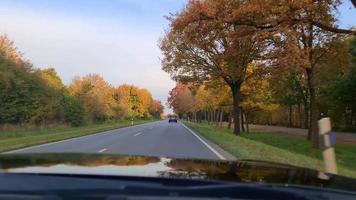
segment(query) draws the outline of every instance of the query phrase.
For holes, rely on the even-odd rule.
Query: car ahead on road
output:
[[[0,159],[0,199],[111,199],[115,200],[128,199],[170,200],[191,199],[201,200],[224,199],[347,199],[356,199],[356,180],[340,176],[323,174],[314,170],[267,162],[255,161],[216,161],[210,160],[176,159],[155,157],[88,154],[1,154]]]
[[[168,118],[168,122],[171,123],[172,122],[177,123],[178,121],[177,117],[175,116],[169,116]]]

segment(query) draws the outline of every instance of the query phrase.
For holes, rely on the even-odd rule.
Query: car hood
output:
[[[246,182],[271,183],[315,186],[356,191],[356,180],[340,176],[330,176],[327,180],[324,173],[313,170],[298,167],[267,162],[247,160],[235,161],[200,160],[192,159],[179,159],[137,156],[104,155],[98,154],[2,154],[0,157],[0,173],[24,173],[47,174],[67,174],[71,175],[75,174],[96,175],[150,177],[171,178],[194,179],[221,181]]]

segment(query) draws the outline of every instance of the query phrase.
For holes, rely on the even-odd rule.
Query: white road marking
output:
[[[97,152],[101,153],[107,150],[106,148],[102,149]]]
[[[181,122],[178,122],[184,127],[198,139],[208,148],[217,156],[222,160],[226,160],[227,159],[223,156],[212,147],[207,143],[192,130],[186,126],[186,125]]]
[[[15,153],[19,152],[33,149],[45,146],[47,146],[59,143],[75,140],[84,138],[93,136],[95,135],[108,134],[109,132],[116,131],[120,130],[120,131],[132,128],[133,127],[139,127],[152,123],[157,123],[155,122],[149,122],[147,123],[139,124],[137,125],[120,128],[110,130],[93,134],[71,138],[58,141],[36,145],[28,147],[18,149],[5,152],[1,153],[2,154]]]
[[[134,136],[137,136],[142,134],[142,132],[137,132],[139,133],[134,134]]]

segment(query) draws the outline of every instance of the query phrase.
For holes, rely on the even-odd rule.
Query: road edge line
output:
[[[223,160],[227,160],[227,159],[212,147],[206,142],[197,134],[183,123],[182,122],[178,122],[184,127],[198,139],[210,150],[218,157],[219,157],[219,159]]]

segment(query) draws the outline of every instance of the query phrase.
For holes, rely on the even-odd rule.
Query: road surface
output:
[[[10,153],[43,153],[64,152],[95,153],[116,154],[133,155],[162,156],[178,158],[191,158],[214,159],[225,159],[224,154],[220,149],[198,135],[181,123],[169,123],[165,120],[148,123],[104,132],[77,138],[70,139],[52,143],[30,147],[9,152]]]

